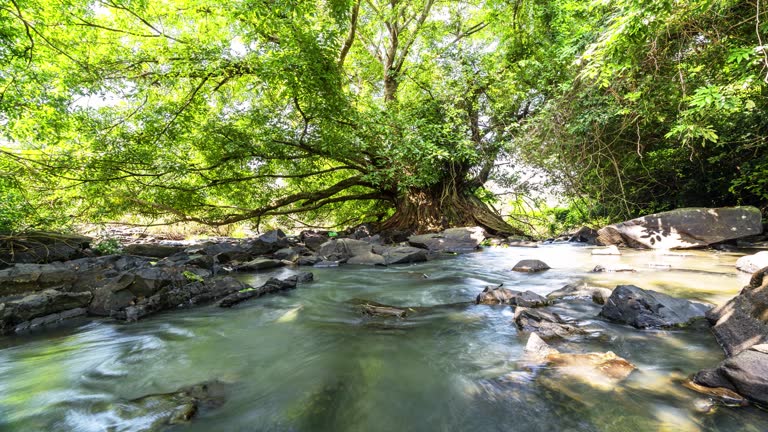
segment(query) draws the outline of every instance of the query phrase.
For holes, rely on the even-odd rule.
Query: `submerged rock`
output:
[[[651,290],[645,290],[633,285],[620,285],[615,288],[603,307],[600,315],[610,320],[640,328],[667,327],[685,325],[696,319],[703,318],[710,306],[674,297]]]
[[[539,260],[531,259],[526,259],[518,262],[512,269],[513,271],[522,272],[526,272],[531,273],[545,271],[551,268],[545,263]]]
[[[226,400],[226,385],[217,381],[213,381],[185,387],[170,393],[146,395],[129,401],[114,404],[112,408],[116,416],[120,418],[121,423],[128,423],[134,419],[149,419],[149,422],[141,421],[148,426],[142,431],[157,432],[165,430],[170,426],[187,423],[203,408],[216,408],[222,405]]]
[[[590,271],[594,273],[607,272],[636,272],[636,270],[629,266],[621,264],[616,264],[612,265],[597,265]]]
[[[610,289],[599,287],[593,287],[586,284],[577,285],[575,284],[569,284],[558,290],[552,292],[547,295],[547,299],[555,301],[560,299],[577,298],[589,298],[595,303],[603,305],[610,296],[612,292]]]
[[[703,247],[728,240],[760,234],[762,230],[760,210],[754,207],[724,207],[722,208],[683,208],[661,213],[653,214],[605,227],[598,231],[597,243],[601,245],[622,245],[633,248],[678,249]]]
[[[536,333],[542,338],[546,339],[561,338],[565,338],[584,333],[582,329],[569,324],[557,314],[541,309],[532,309],[518,306],[515,311],[513,320],[518,330],[522,332],[527,332]]]
[[[462,253],[471,252],[477,249],[486,236],[485,231],[480,227],[465,227],[461,228],[453,228],[447,229],[440,233],[432,234],[413,235],[408,238],[409,245],[419,248],[427,249],[431,252],[447,252]]]
[[[406,317],[407,313],[405,309],[398,308],[390,306],[381,305],[365,304],[360,305],[362,312],[366,315],[380,317],[391,317],[402,318]]]
[[[539,337],[538,333],[531,333],[525,348],[525,352],[529,360],[546,364],[553,367],[560,374],[580,379],[598,387],[610,388],[614,384],[627,378],[636,368],[632,363],[610,351],[603,353],[592,352],[588,353],[562,353],[551,347]]]
[[[603,248],[597,248],[592,250],[591,253],[593,255],[621,255],[621,252],[616,245],[610,245],[610,246]]]
[[[718,401],[728,406],[744,406],[748,404],[748,400],[731,389],[724,387],[709,387],[698,383],[694,381],[687,381],[682,384],[687,388],[714,398]],[[712,407],[705,404],[701,404],[701,411],[706,413],[710,411]]]

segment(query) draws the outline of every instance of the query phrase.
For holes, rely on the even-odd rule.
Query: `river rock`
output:
[[[270,269],[283,266],[285,264],[281,261],[276,259],[260,258],[255,259],[236,266],[238,271],[256,271]]]
[[[555,301],[560,299],[577,298],[589,298],[595,303],[603,305],[610,296],[612,292],[611,290],[606,288],[589,286],[585,284],[569,284],[558,290],[552,292],[547,295],[548,300]]]
[[[73,309],[80,309],[88,305],[92,298],[92,294],[88,292],[76,293],[66,292],[62,292],[52,289],[48,289],[41,292],[30,294],[20,299],[8,301],[0,304],[0,332],[5,333],[15,330],[18,325],[29,321],[39,317],[42,317]]]
[[[280,249],[273,253],[272,258],[278,260],[293,262],[296,262],[301,255],[308,252],[308,249],[301,247],[289,247]]]
[[[744,256],[738,259],[736,263],[736,268],[741,271],[751,273],[753,273],[763,268],[768,267],[768,251],[762,251],[755,254],[751,255]]]
[[[217,277],[204,281],[196,281],[180,286],[169,286],[149,298],[138,299],[135,303],[122,310],[110,312],[111,317],[128,321],[135,321],[155,313],[165,310],[204,304],[212,302],[238,292],[250,288],[242,282],[228,276],[226,277]]]
[[[569,242],[574,242],[591,244],[595,244],[596,239],[598,236],[597,231],[591,228],[587,227],[582,227],[568,239]]]
[[[97,316],[111,316],[123,319],[127,308],[139,305],[143,315],[138,315],[132,319],[137,319],[154,312],[176,306],[182,302],[171,305],[172,301],[168,300],[169,292],[174,293],[179,290],[184,291],[187,286],[194,282],[200,283],[211,275],[208,271],[192,267],[169,267],[159,266],[129,270],[107,280],[102,284],[92,290],[94,297],[88,308],[88,313]],[[155,302],[150,306],[140,306],[151,300]]]
[[[408,243],[412,246],[429,250],[431,252],[442,252],[465,253],[477,250],[481,242],[485,239],[486,235],[484,229],[480,227],[465,227],[461,228],[453,228],[447,229],[440,233],[413,235],[408,238]]]
[[[316,255],[312,254],[307,254],[309,255],[304,255],[300,256],[296,262],[297,265],[302,266],[313,266],[321,261],[322,261],[321,258]]]
[[[0,269],[8,267],[15,263],[47,263],[70,260],[86,256],[87,251],[93,238],[74,234],[65,234],[45,232],[30,232],[13,235],[0,235]]]
[[[640,328],[668,327],[685,325],[696,319],[704,317],[710,306],[674,297],[651,290],[645,290],[633,285],[619,285],[613,291],[600,312],[601,316],[610,320]]]
[[[604,265],[597,265],[590,271],[594,273],[605,272],[636,272],[636,270],[628,265],[620,264],[608,264]]]
[[[126,245],[123,249],[123,253],[134,255],[159,258],[163,258],[168,257],[184,250],[184,248],[179,246],[169,246],[158,244],[137,244]]]
[[[592,255],[621,255],[621,252],[616,245],[611,245],[606,247],[593,249],[591,252]]]
[[[712,330],[718,342],[729,356],[735,355],[755,344],[768,344],[768,276],[768,266],[754,273],[748,285],[736,296],[723,305],[713,309],[707,314],[707,318],[713,326]]]
[[[368,242],[360,240],[345,238],[334,238],[322,244],[317,253],[322,258],[327,261],[332,261],[345,262],[355,256],[368,254],[373,252],[373,246]]]
[[[228,295],[220,300],[218,304],[219,307],[228,308],[249,299],[260,297],[264,295],[273,293],[284,290],[296,288],[298,281],[298,277],[295,275],[282,280],[275,278],[271,278],[261,286],[256,288],[248,288],[239,290]]]
[[[157,432],[165,430],[170,426],[188,423],[196,415],[201,408],[216,408],[222,405],[226,399],[226,385],[217,381],[212,381],[183,388],[170,393],[146,395],[126,402],[122,402],[117,406],[109,410],[112,415],[116,416],[125,424],[130,424],[130,420],[134,418],[143,418],[142,425],[147,428],[142,431]]]
[[[488,304],[492,305],[499,304],[504,304],[516,306],[531,307],[541,307],[548,304],[548,300],[534,292],[530,291],[521,292],[500,287],[486,287],[476,298],[476,304]]]
[[[514,271],[531,273],[545,271],[551,268],[545,263],[539,260],[531,259],[526,259],[518,262],[512,269]]]
[[[608,387],[627,378],[636,368],[632,363],[610,351],[603,353],[562,353],[551,347],[536,333],[531,333],[525,348],[526,356],[531,360],[546,363],[556,369],[558,373],[581,379],[601,387]]]
[[[372,252],[364,252],[366,253],[359,254],[352,257],[347,260],[347,264],[366,265],[385,265],[386,261],[384,257],[380,255],[376,254]]]
[[[584,331],[576,327],[566,323],[558,314],[540,309],[532,309],[518,306],[516,307],[513,320],[519,331],[526,332],[536,332],[541,337],[545,339],[562,338],[567,338],[571,336],[584,333]]]
[[[388,317],[405,318],[408,312],[404,309],[385,305],[367,304],[368,303],[360,305],[361,310],[363,314],[375,317]]]
[[[290,246],[290,242],[285,234],[280,229],[270,231],[261,235],[255,239],[247,241],[245,245],[246,250],[253,256],[263,255],[273,253],[280,249]]]
[[[760,210],[754,207],[725,207],[723,208],[684,208],[645,216],[621,223],[607,226],[598,231],[597,243],[601,245],[621,245],[634,248],[679,249],[705,247],[712,244],[762,233],[761,215]]]
[[[401,264],[421,262],[427,261],[427,253],[424,249],[408,246],[397,246],[393,247],[381,246],[374,246],[374,251],[384,257],[385,263],[387,265]]]
[[[313,251],[317,252],[323,244],[329,240],[328,231],[302,231],[299,235],[299,240],[304,243],[307,248]]]
[[[314,273],[310,272],[299,272],[297,273],[296,274],[296,281],[299,283],[307,283],[311,282],[316,279]]]
[[[725,360],[715,368],[701,371],[694,376],[693,381],[697,384],[716,389],[720,388],[734,391],[740,395],[761,404],[768,404],[768,344],[758,344],[740,352],[736,355]]]

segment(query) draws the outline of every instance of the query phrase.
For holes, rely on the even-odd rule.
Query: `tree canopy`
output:
[[[0,230],[47,224],[62,217],[103,222],[136,213],[160,222],[193,221],[215,226],[274,219],[340,226],[372,221],[381,229],[428,231],[456,225],[480,225],[501,234],[521,234],[491,206],[504,204],[484,187],[490,182],[509,187],[520,175],[522,166],[543,171],[566,192],[564,198],[588,203],[593,211],[614,219],[684,205],[767,204],[766,91],[768,56],[764,43],[767,17],[764,1],[534,1],[338,0],[321,1],[101,0],[12,0],[0,8],[0,193],[5,203],[0,214]]]

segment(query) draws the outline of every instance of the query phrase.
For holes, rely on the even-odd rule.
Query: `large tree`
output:
[[[514,24],[519,5],[489,2],[383,1],[245,1],[226,3],[203,0],[104,0],[75,2],[60,0],[14,0],[0,8],[0,36],[11,43],[0,54],[8,59],[0,72],[0,120],[6,128],[1,154],[40,180],[35,189],[60,195],[90,218],[108,218],[134,212],[166,221],[193,221],[215,225],[277,217],[327,220],[337,224],[380,222],[380,228],[425,231],[460,225],[481,225],[496,233],[517,233],[494,210],[478,198],[495,169],[494,163],[509,151],[509,128],[527,114],[527,93],[512,80],[503,45],[529,29]]]

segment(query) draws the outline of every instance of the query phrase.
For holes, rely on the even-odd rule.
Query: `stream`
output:
[[[120,402],[149,394],[164,393],[202,381],[219,380],[227,385],[226,401],[220,406],[202,409],[191,422],[166,428],[171,431],[670,431],[768,431],[768,413],[755,407],[733,408],[721,406],[706,414],[697,408],[705,397],[685,388],[680,382],[700,369],[714,366],[725,357],[704,322],[684,329],[642,331],[597,318],[600,306],[585,300],[562,301],[551,309],[591,329],[587,336],[557,347],[570,352],[612,351],[638,366],[635,372],[611,389],[543,367],[532,367],[522,360],[526,337],[519,335],[512,321],[513,307],[469,304],[485,286],[502,283],[508,288],[545,294],[580,280],[608,288],[627,283],[690,299],[720,304],[738,293],[751,276],[737,271],[733,265],[741,254],[710,251],[625,251],[623,256],[592,256],[588,246],[547,245],[536,248],[487,248],[480,252],[411,265],[376,268],[349,266],[312,270],[316,281],[291,291],[249,301],[227,311],[213,306],[163,313],[130,325],[110,320],[71,320],[59,326],[0,338],[0,431],[150,431],[152,412],[128,417]],[[351,302],[357,298],[398,306],[444,306],[403,319],[364,317]],[[553,269],[533,275],[509,271],[519,259],[540,258]],[[635,273],[589,273],[596,264],[620,264],[636,268]],[[297,270],[287,269],[239,276],[249,284],[260,284],[270,275],[284,276]]]

